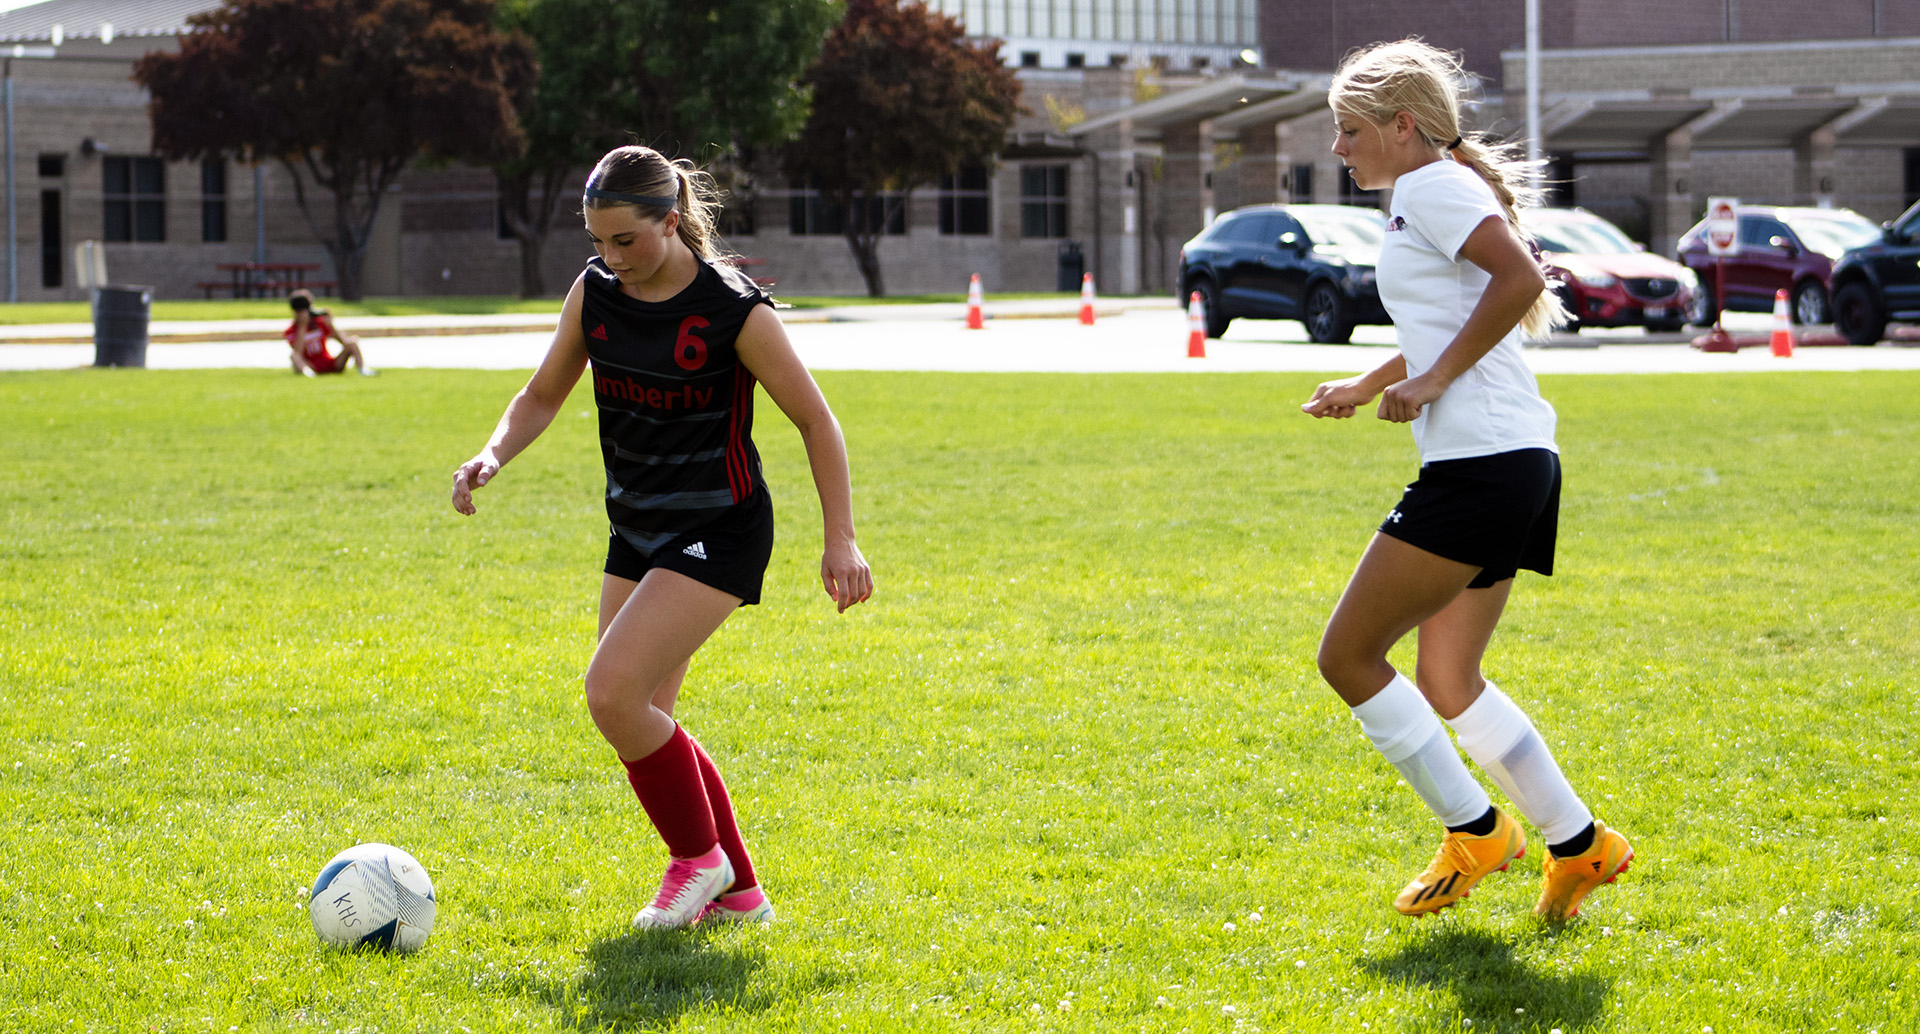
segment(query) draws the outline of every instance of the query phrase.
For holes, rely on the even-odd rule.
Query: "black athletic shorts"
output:
[[[1378,528],[1380,532],[1450,560],[1483,568],[1467,587],[1487,588],[1525,569],[1551,576],[1556,542],[1561,478],[1558,456],[1552,450],[1532,448],[1484,456],[1432,462],[1422,466],[1416,481],[1408,485],[1399,503]]]
[[[616,532],[611,533],[604,573],[638,582],[653,567],[670,570],[740,598],[744,605],[758,604],[774,538],[774,515],[768,492],[760,486],[746,499],[730,508],[714,522],[671,539],[647,557]]]

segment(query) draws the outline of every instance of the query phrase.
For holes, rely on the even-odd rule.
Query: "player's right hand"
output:
[[[1317,418],[1349,418],[1355,415],[1357,407],[1371,401],[1372,395],[1359,385],[1360,377],[1320,383],[1309,401],[1301,405],[1302,412]]]
[[[472,497],[472,491],[487,484],[499,470],[500,464],[489,451],[480,454],[459,467],[454,475],[452,491],[452,505],[455,510],[464,515],[472,515],[477,512]]]

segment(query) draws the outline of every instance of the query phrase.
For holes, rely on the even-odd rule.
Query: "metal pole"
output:
[[[1526,0],[1525,10],[1526,54],[1526,78],[1527,159],[1529,163],[1529,176],[1533,187],[1539,190],[1543,174],[1539,164],[1542,155],[1540,104],[1540,76],[1539,55],[1540,43],[1539,20],[1539,0]]]
[[[254,261],[263,264],[266,260],[266,222],[264,196],[264,179],[262,166],[255,162],[253,169],[253,183],[256,214]]]
[[[14,106],[13,81],[11,77],[11,59],[4,61],[5,153],[5,189],[6,195],[8,302],[17,302],[19,298],[19,286],[17,273],[18,257],[15,189],[14,134],[13,128]]]

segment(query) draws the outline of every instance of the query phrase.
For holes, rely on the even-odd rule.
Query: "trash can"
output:
[[[1056,290],[1062,292],[1079,292],[1085,270],[1084,259],[1080,243],[1071,241],[1061,242],[1058,251],[1057,282]]]
[[[99,367],[145,367],[149,337],[149,317],[152,288],[139,286],[103,286],[96,289],[93,307],[94,336],[96,351],[94,366]]]

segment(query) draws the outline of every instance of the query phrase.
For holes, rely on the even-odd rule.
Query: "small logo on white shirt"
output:
[[[704,560],[709,559],[704,547],[704,541],[697,542],[683,549],[682,554]]]
[[[1406,223],[1403,217],[1399,216],[1394,216],[1385,226],[1386,232],[1399,232],[1406,230]]]

